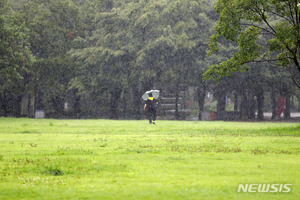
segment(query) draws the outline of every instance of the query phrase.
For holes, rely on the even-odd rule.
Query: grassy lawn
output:
[[[157,121],[157,125],[148,125],[147,121],[76,120],[27,119],[0,118],[0,199],[129,199],[187,199],[292,199],[300,199],[300,124],[292,123],[260,123]],[[238,193],[237,188],[240,183],[292,184],[292,189],[290,193]]]

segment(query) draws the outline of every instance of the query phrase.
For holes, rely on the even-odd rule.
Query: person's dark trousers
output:
[[[151,122],[156,120],[156,109],[149,109],[148,111],[148,115],[149,123],[153,123]]]

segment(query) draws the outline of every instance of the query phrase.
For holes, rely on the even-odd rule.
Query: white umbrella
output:
[[[152,90],[145,92],[145,93],[142,97],[144,101],[145,99],[145,101],[149,98],[149,94],[152,93],[152,95],[156,100],[159,96],[160,91],[158,90]]]

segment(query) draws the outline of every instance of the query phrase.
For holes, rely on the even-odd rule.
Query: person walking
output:
[[[151,92],[149,95],[149,97],[145,103],[144,108],[145,111],[147,111],[147,115],[149,120],[149,124],[155,124],[156,116],[156,108],[158,104],[158,102],[153,96]]]

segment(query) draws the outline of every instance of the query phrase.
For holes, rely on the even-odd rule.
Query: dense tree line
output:
[[[143,117],[141,96],[147,90],[154,88],[171,91],[178,97],[181,84],[197,88],[196,99],[199,111],[199,120],[204,109],[205,94],[209,91],[213,92],[218,101],[218,112],[225,111],[224,97],[231,95],[235,97],[235,110],[240,110],[244,119],[253,118],[253,112],[258,111],[258,115],[262,120],[266,92],[272,94],[274,110],[276,106],[276,97],[280,94],[289,97],[297,92],[286,70],[269,64],[261,64],[249,65],[250,71],[246,73],[234,72],[231,77],[223,78],[221,84],[214,81],[203,81],[202,76],[209,66],[227,60],[238,51],[238,46],[223,39],[219,40],[219,53],[208,57],[209,37],[215,33],[214,28],[219,17],[213,8],[214,2],[205,0],[86,0],[16,0],[10,1],[0,0],[1,8],[0,28],[1,36],[0,49],[1,53],[0,62],[0,115],[5,116],[17,116],[34,117],[34,110],[44,110],[48,117],[61,117],[82,118],[86,117],[133,118],[139,118]]]

